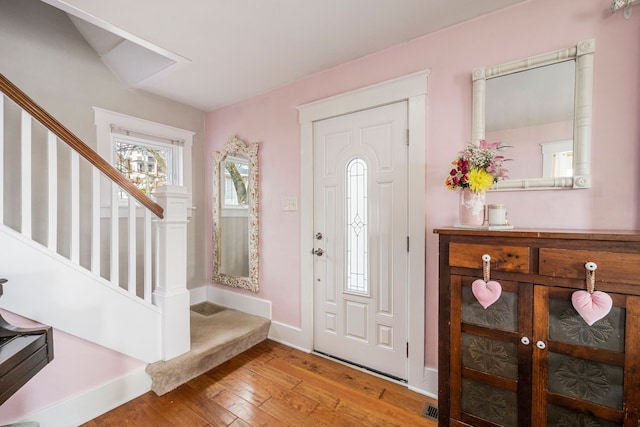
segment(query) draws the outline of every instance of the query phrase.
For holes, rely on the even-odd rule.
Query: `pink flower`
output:
[[[469,174],[476,173],[483,171],[489,174],[492,179],[491,185],[501,179],[508,178],[507,171],[503,166],[503,162],[508,160],[502,155],[498,152],[509,147],[499,142],[489,143],[482,139],[477,145],[469,144],[463,151],[459,152],[455,160],[451,163],[453,167],[450,171],[445,183],[446,187],[452,190],[459,188],[470,188]],[[482,192],[490,187],[483,186],[481,189],[475,189]]]
[[[498,149],[500,145],[500,142],[488,143],[484,139],[479,141],[479,148],[482,149]]]

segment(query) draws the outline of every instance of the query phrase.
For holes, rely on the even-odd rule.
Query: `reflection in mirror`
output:
[[[541,143],[542,155],[542,177],[546,178],[563,177],[573,177],[573,139],[567,140]]]
[[[214,153],[213,160],[213,265],[213,280],[226,285],[248,289],[257,292],[259,288],[258,283],[258,218],[257,214],[258,200],[258,143],[247,144],[237,137],[232,137],[221,152]]]
[[[245,157],[228,155],[223,161],[221,172],[221,178],[223,194],[221,198],[222,206],[220,212],[221,233],[219,238],[221,247],[220,258],[220,272],[227,275],[245,277],[249,277],[248,230],[248,199],[247,195],[248,175],[248,161]]]
[[[591,186],[590,163],[591,137],[591,104],[592,94],[594,39],[567,48],[504,64],[473,70],[473,111],[472,138],[474,142],[484,139],[490,142],[499,141],[510,146],[509,179],[498,182],[493,189],[502,190],[569,188],[587,188]]]
[[[543,177],[543,157],[542,144],[550,144],[560,141],[573,140],[574,97],[575,79],[575,60],[570,60],[490,79],[486,83],[486,98],[485,139],[489,141],[500,141],[510,146],[509,178],[514,179]],[[560,176],[570,176],[565,169]],[[555,168],[549,168],[549,172],[554,172]],[[568,151],[573,152],[572,145]]]

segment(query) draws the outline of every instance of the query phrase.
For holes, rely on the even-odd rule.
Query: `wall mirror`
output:
[[[234,136],[227,142],[222,151],[215,152],[213,158],[213,281],[230,286],[248,289],[254,292],[258,291],[258,142],[248,143]]]
[[[476,143],[484,138],[489,142],[499,141],[512,147],[504,155],[511,160],[507,164],[509,179],[497,182],[492,190],[525,190],[587,188],[591,187],[591,130],[593,71],[595,43],[592,39],[558,50],[494,66],[476,68],[472,73],[473,87],[472,142]]]

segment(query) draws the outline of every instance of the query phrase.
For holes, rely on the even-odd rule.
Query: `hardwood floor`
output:
[[[436,422],[420,415],[428,401],[435,404],[432,399],[409,390],[404,386],[368,374],[322,357],[302,352],[268,340],[162,396],[149,392],[85,424],[84,427],[125,426],[301,426],[437,426]]]

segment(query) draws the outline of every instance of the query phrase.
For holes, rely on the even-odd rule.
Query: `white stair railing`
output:
[[[127,180],[87,146],[21,92],[29,106],[23,108],[23,100],[13,94],[18,90],[0,74],[0,87],[5,94],[0,101],[0,165],[11,162],[9,174],[19,165],[19,188],[11,188],[4,172],[0,174],[0,222],[62,256],[108,281],[109,285],[146,304],[153,304],[161,310],[161,339],[158,359],[167,360],[189,350],[189,296],[186,286],[186,254],[187,194],[183,187],[161,187],[155,194],[159,203],[151,201]],[[110,197],[100,197],[104,188],[110,188]],[[5,117],[17,117],[19,110],[19,124]],[[101,206],[104,200],[110,200],[110,206]],[[13,202],[5,205],[5,194]],[[111,181],[111,186],[100,185],[106,180]],[[120,199],[123,192],[128,194],[126,200]],[[7,95],[6,84],[12,93]],[[72,136],[70,144],[67,133]]]
[[[43,147],[46,155],[46,185],[39,193],[35,193],[33,182],[40,168],[34,161],[33,150],[40,150],[34,138],[34,128],[41,125],[30,116],[28,112],[21,110],[19,147],[20,159],[20,188],[15,190],[20,192],[20,204],[10,208],[20,213],[20,225],[15,229],[28,239],[37,239],[41,244],[69,259],[72,263],[86,268],[108,280],[112,286],[121,287],[133,295],[151,304],[152,298],[153,218],[159,219],[132,197],[121,201],[122,187],[113,181],[110,187],[110,209],[101,209],[101,180],[108,179],[94,166],[85,162],[90,171],[82,176],[90,181],[90,209],[81,209],[81,162],[81,157],[76,151],[67,149],[54,133],[46,130],[47,144]],[[90,227],[81,240],[81,216],[90,215]],[[90,265],[82,265],[80,257],[85,245],[89,245],[90,255]],[[46,223],[46,235],[34,236],[33,223]],[[68,167],[67,179],[62,179],[57,165],[67,163]],[[47,200],[46,206],[40,211],[35,205],[42,206],[35,200]],[[65,194],[66,203],[62,206],[59,200],[59,194]],[[109,233],[100,233],[108,224]],[[66,226],[61,226],[60,220],[65,220]],[[102,270],[103,265],[108,265],[109,269]],[[3,193],[12,189],[2,188]],[[9,154],[18,151],[8,149]],[[59,234],[66,228],[67,234]],[[141,269],[137,267],[140,258]],[[108,217],[104,217],[105,212],[109,212]],[[65,247],[65,252],[59,249]]]

